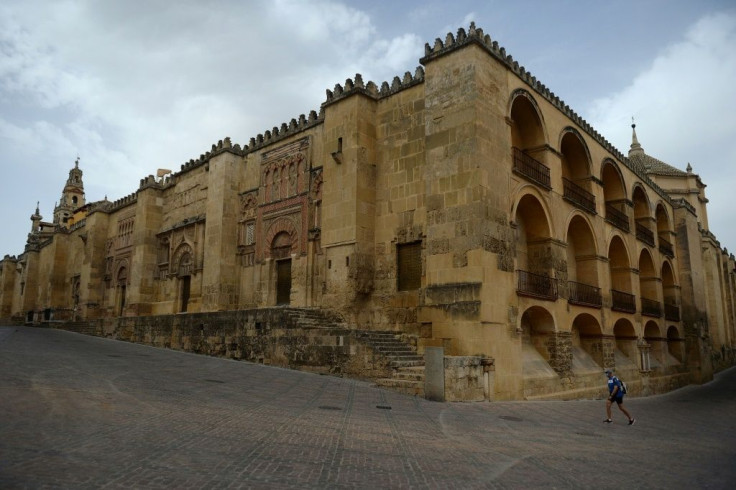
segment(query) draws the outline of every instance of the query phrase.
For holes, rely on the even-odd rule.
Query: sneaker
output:
[[[612,423],[612,419],[607,419],[602,422],[607,423],[609,424]],[[630,423],[631,425],[631,422]]]
[[[634,425],[636,421],[636,420],[632,418],[631,420],[630,418],[628,425]]]

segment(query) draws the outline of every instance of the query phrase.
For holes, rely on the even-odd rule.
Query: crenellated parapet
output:
[[[424,82],[424,69],[419,65],[413,75],[408,70],[402,78],[395,76],[390,84],[384,80],[379,89],[375,83],[371,81],[364,83],[363,79],[361,74],[356,74],[354,79],[346,79],[344,86],[336,84],[333,90],[326,89],[326,101],[321,105],[325,107],[350,96],[360,94],[370,98],[374,100],[378,100],[395,94],[403,90]]]
[[[468,32],[463,28],[459,28],[456,36],[449,32],[444,39],[436,38],[433,46],[428,43],[425,44],[425,55],[420,61],[424,66],[429,62],[470,45],[479,46],[494,58],[505,65],[532,89],[548,101],[595,140],[599,144],[645,182],[666,201],[671,201],[669,195],[657,185],[639,166],[635,165],[620,151],[598,132],[584,119],[573,110],[561,99],[507,53],[505,48],[501,46],[480,28],[476,28],[475,23],[471,22]]]
[[[222,140],[219,140],[217,144],[213,144],[210,151],[207,152],[200,155],[198,159],[191,159],[180,166],[180,172],[177,173],[164,180],[164,183],[175,181],[175,175],[187,172],[204,165],[208,164],[211,158],[223,153],[228,152],[241,156],[246,154],[239,144],[232,144],[230,137],[226,137]]]
[[[109,213],[113,212],[136,203],[138,197],[137,191],[130,194],[109,204],[109,205],[105,211]]]
[[[276,142],[295,135],[308,129],[320,124],[324,121],[324,109],[322,108],[319,113],[313,110],[309,113],[308,117],[303,114],[299,116],[298,120],[293,118],[289,123],[282,123],[280,127],[275,126],[270,130],[265,131],[263,134],[259,134],[255,137],[250,138],[249,144],[243,150],[245,154],[268,146]]]

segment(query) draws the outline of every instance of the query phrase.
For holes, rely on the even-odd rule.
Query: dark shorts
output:
[[[623,399],[624,397],[623,395],[619,395],[618,397],[612,399],[612,402],[614,402],[620,405],[623,403]]]

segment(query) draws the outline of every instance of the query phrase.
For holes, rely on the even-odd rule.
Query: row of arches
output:
[[[668,256],[658,256],[646,247],[639,247],[637,256],[631,249],[622,231],[613,231],[602,241],[594,231],[594,224],[590,216],[578,211],[571,213],[561,245],[552,232],[550,213],[538,192],[529,186],[521,195],[515,207],[514,218],[517,236],[517,267],[519,279],[517,290],[522,294],[555,300],[561,295],[567,298],[569,302],[586,306],[603,307],[603,295],[602,288],[607,287],[611,291],[605,293],[608,300],[606,304],[614,310],[629,313],[636,313],[636,294],[638,291],[642,314],[658,317],[667,312],[667,320],[679,321],[679,290],[672,261]],[[552,283],[553,277],[562,281]],[[565,251],[556,252],[559,247]]]
[[[610,329],[604,329],[598,319],[593,314],[581,313],[574,318],[569,331],[560,330],[557,326],[553,314],[545,308],[538,306],[531,306],[520,317],[520,326],[523,348],[529,351],[533,349],[532,354],[526,353],[525,359],[541,358],[558,372],[576,371],[591,371],[599,373],[604,368],[630,369],[636,371],[665,371],[685,363],[686,356],[684,339],[677,325],[662,326],[652,319],[645,323],[639,333],[628,318],[619,318]],[[566,348],[559,347],[566,344]]]
[[[652,202],[642,183],[636,182],[628,189],[622,170],[610,157],[602,161],[600,173],[597,177],[593,171],[593,162],[590,151],[582,135],[574,127],[563,128],[555,145],[551,145],[543,115],[534,98],[529,92],[519,89],[512,94],[509,109],[511,124],[511,135],[513,172],[545,189],[558,189],[566,201],[588,213],[603,215],[608,222],[625,232],[635,232],[637,238],[652,247],[657,246],[667,256],[674,256],[672,219],[663,201]],[[560,181],[554,182],[550,168],[559,164]],[[598,204],[596,198],[598,184],[602,189],[603,205]]]

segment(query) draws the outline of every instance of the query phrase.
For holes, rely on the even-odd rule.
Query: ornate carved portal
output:
[[[307,254],[308,242],[319,236],[314,230],[319,228],[319,202],[321,198],[321,169],[311,170],[310,151],[310,139],[307,137],[263,154],[261,165],[261,180],[259,188],[240,194],[240,214],[238,220],[238,250],[241,265],[246,267],[261,263],[266,259],[286,258],[292,255],[303,256]],[[290,249],[286,249],[284,245],[274,247],[275,239],[280,243],[290,243]],[[277,258],[274,253],[280,254]]]

